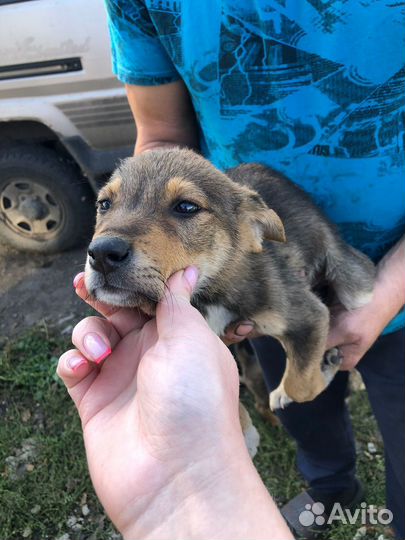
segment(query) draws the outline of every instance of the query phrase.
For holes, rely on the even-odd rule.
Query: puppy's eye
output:
[[[180,201],[174,206],[173,210],[175,214],[186,215],[190,215],[198,213],[201,209],[201,207],[194,203],[189,201]]]
[[[110,209],[112,202],[111,204],[111,200],[107,199],[104,199],[97,202],[97,206],[98,210],[102,213],[105,212]]]

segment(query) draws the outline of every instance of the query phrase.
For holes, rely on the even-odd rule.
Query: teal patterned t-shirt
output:
[[[201,147],[205,156],[221,169],[248,162],[261,162],[281,171],[311,194],[315,201],[338,226],[345,239],[377,262],[405,233],[405,3],[385,0],[106,0],[112,42],[113,68],[121,82],[139,85],[157,85],[183,79],[190,93],[201,130]],[[405,313],[403,311],[389,326],[389,332],[405,325]]]

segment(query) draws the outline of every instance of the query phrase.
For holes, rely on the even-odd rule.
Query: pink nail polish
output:
[[[77,274],[74,279],[73,281],[73,285],[76,290],[77,287],[79,282],[82,278],[84,276],[84,272],[80,272],[82,273]]]
[[[95,360],[95,363],[98,364],[100,363],[111,354],[112,351],[111,348],[108,348],[104,354],[103,354]]]
[[[87,363],[87,362],[83,357],[77,356],[73,356],[68,359],[67,363],[70,369],[74,372],[76,372],[80,366],[81,366]]]
[[[83,343],[85,348],[87,352],[94,362],[98,364],[107,357],[111,353],[111,349],[98,334],[94,333],[89,333],[84,336]]]

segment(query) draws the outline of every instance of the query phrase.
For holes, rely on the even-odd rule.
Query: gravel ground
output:
[[[72,285],[73,277],[83,268],[85,260],[85,248],[78,249],[55,255],[43,255],[17,251],[4,244],[0,244],[0,341],[18,335],[23,331],[39,323],[45,323],[48,327],[52,327],[64,334],[69,334],[75,324],[86,311],[86,306],[76,297]]]

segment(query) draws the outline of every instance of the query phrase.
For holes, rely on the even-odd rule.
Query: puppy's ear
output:
[[[243,213],[243,219],[245,223],[243,234],[248,235],[245,239],[251,252],[261,252],[263,248],[263,240],[270,240],[280,242],[286,242],[286,238],[284,228],[281,220],[275,211],[269,208],[258,194],[254,191],[243,187],[243,201],[242,205]]]

